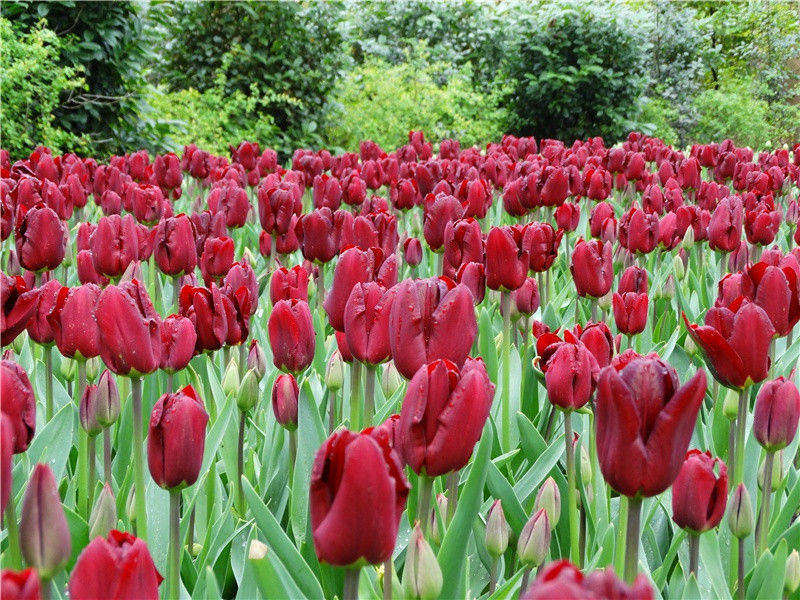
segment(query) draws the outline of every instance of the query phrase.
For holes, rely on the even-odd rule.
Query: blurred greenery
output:
[[[21,1],[3,3],[4,50],[0,62],[4,78],[3,144],[16,158],[38,142],[101,156],[142,147],[155,151],[178,148],[190,140],[218,153],[245,137],[274,148],[285,158],[297,147],[353,148],[359,137],[371,137],[390,147],[403,142],[407,129],[424,128],[433,137],[456,135],[467,144],[495,139],[503,132],[565,138],[604,135],[610,142],[636,128],[682,146],[726,136],[751,145],[780,144],[800,139],[800,3],[785,1],[718,2],[711,0],[615,0],[607,3],[457,0],[425,3],[409,0],[319,0],[259,2],[175,2],[134,0],[89,3]]]

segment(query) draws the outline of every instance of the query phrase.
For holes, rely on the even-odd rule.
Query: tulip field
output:
[[[687,598],[800,600],[800,394],[796,385],[800,338],[793,330],[800,319],[800,146],[760,152],[724,141],[680,149],[635,132],[618,144],[597,138],[574,142],[506,136],[481,148],[462,148],[457,139],[429,142],[422,131],[411,131],[406,146],[387,150],[366,139],[357,154],[300,149],[288,158],[245,141],[220,157],[190,144],[179,154],[81,157],[37,147],[25,158],[0,154],[2,217],[2,372],[0,400],[2,598],[139,599],[162,598],[456,599]]]

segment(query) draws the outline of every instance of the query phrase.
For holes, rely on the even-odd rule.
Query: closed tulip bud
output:
[[[517,554],[520,563],[527,568],[537,567],[543,563],[548,554],[551,538],[551,528],[546,510],[542,508],[537,511],[526,523],[523,528],[518,539]]]
[[[31,271],[52,270],[59,266],[64,258],[68,237],[66,227],[54,210],[43,204],[38,204],[23,213],[23,209],[21,205],[17,214],[17,222],[15,239],[17,256],[22,267]]]
[[[17,572],[10,569],[3,569],[0,584],[0,596],[6,600],[42,600],[41,583],[39,577],[33,568],[29,568]]]
[[[672,486],[672,503],[673,519],[677,525],[695,533],[702,533],[716,527],[724,515],[727,498],[727,487],[728,481],[726,464],[717,458],[712,458],[710,452],[703,453],[695,449],[688,452],[679,472]]]
[[[222,381],[222,388],[226,395],[231,396],[236,395],[239,389],[239,383],[240,385],[238,366],[234,360],[231,360],[228,364],[224,373]]]
[[[344,362],[338,349],[333,351],[326,364],[325,377],[325,381],[326,387],[332,391],[336,391],[342,388],[344,379]]]
[[[611,289],[609,292],[602,296],[598,300],[598,306],[601,310],[606,311],[612,308],[613,304],[613,298],[615,294]]]
[[[402,583],[404,590],[409,598],[425,600],[432,600],[439,597],[443,583],[441,570],[435,555],[422,532],[418,521],[414,526],[408,546]]]
[[[394,365],[395,364],[391,361],[384,365],[381,378],[381,388],[386,399],[391,398],[394,394],[402,385],[404,380]]]
[[[497,559],[506,551],[509,539],[509,528],[502,507],[501,499],[495,500],[489,512],[486,525],[485,540],[486,548],[490,555]]]
[[[750,495],[745,485],[741,482],[734,491],[731,500],[728,511],[728,525],[731,532],[736,538],[742,539],[747,537],[753,532],[754,520],[752,504]]]
[[[581,481],[584,487],[588,489],[593,479],[593,473],[591,459],[588,451],[585,445],[582,444],[580,454],[580,471]]]
[[[694,227],[688,227],[682,239],[681,246],[689,252],[694,247],[695,241]]]
[[[253,339],[250,344],[247,360],[247,369],[254,371],[256,376],[259,380],[262,379],[265,374],[267,365],[266,362],[266,357],[257,339]]]
[[[596,358],[582,342],[574,343],[560,343],[555,351],[547,361],[547,369],[545,373],[545,381],[548,398],[553,405],[565,410],[574,410],[583,407],[589,400],[595,388],[595,382],[599,368]]]
[[[82,427],[89,437],[94,437],[103,430],[103,426],[99,423],[97,418],[98,396],[97,386],[93,385],[87,385],[83,391],[79,406],[79,420]]]
[[[791,595],[795,593],[800,585],[800,555],[795,548],[787,558],[784,581],[784,589],[787,595]]]
[[[672,264],[674,277],[680,281],[684,279],[686,272],[686,268],[684,263],[680,256],[677,254],[673,257]],[[691,231],[691,228],[688,230]]]
[[[548,477],[540,488],[537,494],[534,505],[534,512],[538,512],[541,508],[546,510],[549,522],[552,528],[555,528],[559,521],[561,513],[561,500],[559,488],[552,477]]]
[[[800,395],[793,381],[781,377],[765,382],[760,389],[755,403],[753,428],[756,439],[768,451],[774,452],[786,447],[793,440],[796,433],[800,416]]]
[[[177,392],[164,395],[157,401],[151,414],[147,443],[148,466],[152,477],[159,486],[166,489],[181,489],[191,485],[197,480],[202,462],[208,417],[202,402],[192,387],[188,386]]]
[[[429,535],[436,545],[441,545],[441,532],[438,523],[436,512],[431,510],[429,526]],[[449,503],[448,499],[444,494],[440,493],[436,495],[436,501],[440,515],[446,524],[447,520]]]
[[[116,502],[113,493],[109,484],[106,482],[98,497],[92,510],[89,520],[89,539],[92,540],[98,537],[106,537],[111,529],[115,529],[117,525],[117,513]]]
[[[254,407],[258,400],[260,395],[259,384],[260,377],[253,369],[249,369],[243,378],[237,394],[237,405],[239,410],[245,413],[249,411]]]
[[[21,550],[27,564],[35,568],[42,579],[49,580],[66,564],[71,552],[71,540],[70,533],[54,476],[49,466],[39,463],[34,468],[26,490],[20,518],[19,533]]]
[[[274,366],[286,372],[300,373],[310,365],[314,357],[316,336],[308,303],[302,300],[279,300],[274,306],[268,322],[268,329],[270,344],[272,348]]]
[[[97,386],[97,395],[96,416],[97,420],[102,427],[108,427],[114,424],[117,420],[121,411],[119,393],[115,379],[111,372],[106,368],[100,376]]]
[[[604,243],[598,240],[586,241],[580,239],[576,244],[571,257],[570,269],[579,297],[590,296],[598,298],[608,293],[613,282],[612,244],[608,242]]]
[[[779,488],[784,478],[783,459],[783,451],[781,450],[775,454],[772,465],[771,482],[771,491],[774,492]],[[764,462],[760,464],[758,475],[758,482],[759,488],[763,490],[765,486],[765,471],[766,463]]]
[[[273,413],[277,422],[283,427],[291,431],[297,429],[297,419],[299,388],[296,380],[294,376],[290,374],[281,374],[274,382],[272,390],[272,403]]]
[[[13,453],[20,453],[25,451],[33,438],[36,427],[36,401],[33,389],[27,374],[21,366],[12,360],[3,358],[0,369],[0,409],[10,423],[13,433]]]
[[[135,487],[131,486],[126,500],[125,509],[125,515],[130,523],[135,523],[136,519],[135,496]]]

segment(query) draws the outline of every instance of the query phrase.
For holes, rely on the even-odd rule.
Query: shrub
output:
[[[757,98],[746,83],[738,81],[724,82],[720,89],[709,89],[702,92],[695,98],[695,105],[698,115],[698,121],[691,133],[692,141],[705,142],[730,138],[738,145],[747,145],[758,149],[771,138],[772,130],[768,121],[769,108],[767,102]]]
[[[0,65],[0,95],[2,99],[2,146],[9,151],[13,159],[21,158],[29,153],[36,145],[43,144],[60,151],[86,149],[88,139],[65,130],[60,119],[53,114],[63,95],[80,90],[84,85],[79,69],[60,65],[61,42],[53,32],[39,25],[22,35],[15,32],[7,19],[0,17],[0,45],[3,49]]]
[[[633,126],[644,81],[641,72],[643,52],[639,33],[620,10],[594,9],[590,4],[575,4],[543,9],[527,20],[519,37],[517,49],[508,59],[507,73],[511,92],[508,103],[511,113],[510,123],[512,130],[519,134],[558,138],[566,141],[598,135],[614,140],[625,134]]]
[[[337,103],[331,124],[325,131],[328,143],[345,150],[357,150],[359,140],[372,139],[388,151],[407,143],[407,131],[421,129],[432,139],[457,138],[466,146],[499,139],[503,132],[504,112],[498,106],[499,94],[476,92],[471,82],[471,73],[466,66],[443,80],[443,65],[429,62],[422,56],[402,63],[391,65],[380,59],[368,59],[344,78],[334,95]]]

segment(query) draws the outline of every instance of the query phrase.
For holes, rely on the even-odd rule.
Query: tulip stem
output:
[[[457,506],[458,494],[458,488],[460,477],[460,471],[452,471],[446,475],[446,484],[448,503],[447,515],[443,515],[447,525],[454,515]]]
[[[361,402],[361,363],[355,360],[351,363],[350,372],[350,429],[357,432],[361,429],[360,424]]]
[[[531,568],[525,568],[521,579],[520,590],[520,598],[524,597],[525,592],[528,586],[531,572]]]
[[[364,386],[365,390],[365,397],[364,404],[365,410],[364,419],[364,423],[367,427],[371,425],[375,410],[374,396],[375,392],[376,368],[374,365],[366,364],[365,375],[365,382]]]
[[[738,538],[738,549],[737,572],[737,598],[740,600],[744,600],[745,596],[744,582],[745,570],[745,553],[744,538]]]
[[[689,563],[689,574],[694,573],[696,578],[698,577],[699,545],[699,534],[688,532]]]
[[[640,526],[640,518],[642,499],[641,497],[630,497],[628,500],[628,512],[626,532],[626,545],[624,577],[626,582],[632,583],[635,578],[638,571],[639,538]]]
[[[106,427],[103,431],[103,446],[104,474],[105,482],[111,485],[112,479],[112,457],[110,427]]]
[[[329,404],[328,407],[328,428],[329,434],[332,433],[336,425],[336,390],[329,389],[328,396],[328,400]]]
[[[383,580],[383,600],[392,600],[392,585],[393,563],[391,555],[384,563]]]
[[[614,560],[614,567],[616,572],[623,572],[624,568],[624,564],[625,548],[624,549],[626,527],[628,514],[628,498],[623,495],[619,495],[619,501]]]
[[[43,348],[44,352],[44,359],[46,370],[46,375],[45,379],[46,387],[46,419],[48,423],[52,418],[54,410],[53,401],[53,366],[52,346],[48,345]]]
[[[173,291],[173,302],[176,312],[179,311],[179,303],[181,286],[180,281],[180,275],[175,275],[172,277]]]
[[[345,569],[344,578],[342,600],[358,600],[358,591],[360,572],[360,567],[355,568]]]
[[[735,461],[734,480],[733,485],[737,485],[743,481],[744,456],[748,398],[747,397],[747,388],[742,388],[739,393],[737,417],[737,432],[735,445],[734,449],[735,453]]]
[[[764,481],[762,495],[762,499],[758,523],[755,533],[755,540],[756,562],[760,557],[766,548],[769,526],[770,510],[772,486],[772,476],[774,457],[775,453],[767,450],[764,468]]]
[[[88,465],[87,498],[87,505],[88,509],[87,514],[89,514],[91,510],[96,476],[96,437],[93,435],[87,435],[87,455]]]
[[[143,448],[142,407],[142,379],[134,376],[131,380],[134,438],[134,474],[135,496],[135,512],[138,537],[146,540],[147,534],[147,525],[144,471]]]
[[[502,423],[502,446],[505,451],[509,451],[511,442],[510,437],[510,413],[509,400],[510,362],[511,322],[510,315],[510,293],[502,289],[501,294],[500,309],[503,319],[502,358],[501,356],[502,376],[502,392],[501,401]]]
[[[421,473],[418,477],[418,495],[417,518],[420,522],[421,529],[423,534],[427,534],[429,522],[431,496],[432,494],[433,478]]]
[[[317,309],[320,313],[324,310],[323,305],[325,294],[324,268],[324,263],[319,265],[318,272],[316,278],[316,282],[317,292],[316,297]]]
[[[170,372],[171,373],[167,373],[167,380],[166,393],[170,394],[174,392],[174,374]]]
[[[177,600],[180,595],[180,543],[179,539],[180,515],[180,505],[181,493],[179,489],[171,489],[170,494],[169,564],[169,577],[168,598],[171,600]]]
[[[498,568],[499,558],[493,558],[490,571],[489,592],[490,595],[494,593],[496,589],[497,583],[498,572]]]
[[[237,458],[237,479],[236,483],[237,497],[237,510],[240,516],[244,518],[245,512],[245,506],[242,483],[244,442],[246,422],[246,413],[239,410],[240,418],[238,435]]]
[[[579,535],[579,531],[576,489],[575,456],[573,441],[573,435],[571,423],[572,411],[564,411],[564,422],[568,492],[567,501],[570,529],[570,560],[580,568]]]
[[[6,550],[3,555],[3,560],[2,565],[3,569],[19,570],[22,566],[21,549],[20,551],[18,524],[14,500],[13,490],[10,490],[6,508],[3,517],[7,531],[7,536],[8,544]]]
[[[76,469],[78,473],[78,498],[83,501],[80,505],[83,510],[84,516],[88,519],[91,510],[91,506],[88,493],[89,484],[88,449],[88,435],[85,430],[81,427],[78,433],[79,437],[78,450],[78,460],[76,465]],[[77,405],[80,406],[84,391],[87,385],[86,360],[77,360],[78,383],[76,393]],[[84,437],[86,440],[85,444],[83,441]]]

